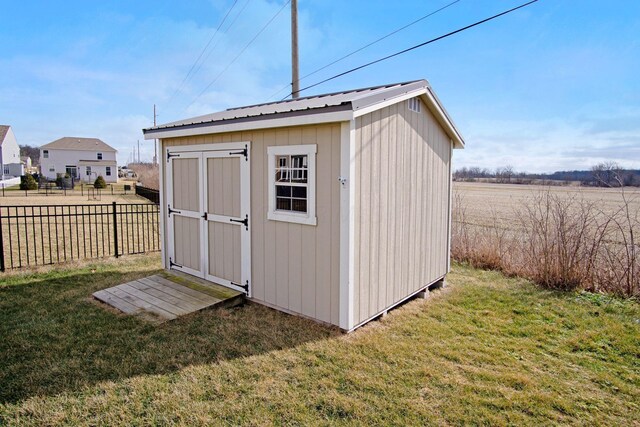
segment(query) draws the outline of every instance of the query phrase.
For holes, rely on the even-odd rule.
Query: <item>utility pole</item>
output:
[[[299,71],[298,48],[298,34],[297,11],[297,0],[291,0],[291,27],[292,35],[291,34],[292,45],[292,99],[297,99],[299,96]]]
[[[140,150],[140,143],[138,138],[137,142],[138,150],[138,163],[141,163]]]
[[[158,164],[157,159],[157,139],[154,139],[154,153],[153,164],[156,165]],[[156,125],[156,120],[157,116],[156,111],[156,106],[154,103],[154,113],[153,111],[154,119],[154,124],[153,122],[154,128]]]

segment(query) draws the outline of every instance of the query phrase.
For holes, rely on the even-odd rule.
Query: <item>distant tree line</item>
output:
[[[27,156],[31,158],[32,164],[34,166],[38,166],[40,163],[40,148],[27,145],[20,145],[20,156],[23,157]]]
[[[545,184],[566,185],[573,182],[577,182],[585,186],[605,187],[640,186],[640,170],[634,169],[624,169],[614,162],[602,162],[587,170],[561,171],[545,174],[539,174],[515,171],[513,167],[509,165],[492,170],[478,167],[463,167],[456,170],[453,174],[454,181],[481,181],[499,183],[524,184]]]

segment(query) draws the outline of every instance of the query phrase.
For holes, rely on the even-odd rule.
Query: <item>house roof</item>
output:
[[[0,144],[1,146],[10,128],[10,126],[8,125],[0,125]]]
[[[118,151],[101,140],[96,138],[66,137],[64,137],[39,147],[42,149],[78,150],[87,151],[117,152]]]
[[[348,121],[356,117],[415,96],[420,96],[438,120],[457,147],[464,147],[464,140],[455,125],[426,80],[411,81],[311,96],[283,101],[232,108],[223,111],[159,125],[142,130],[146,139],[173,137],[272,127],[290,126],[316,123]]]

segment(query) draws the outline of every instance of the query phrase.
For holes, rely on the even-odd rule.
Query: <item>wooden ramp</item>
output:
[[[157,320],[164,321],[171,320],[181,316],[215,306],[229,307],[242,303],[245,297],[242,293],[184,274],[169,274],[164,272],[159,274],[125,283],[117,286],[95,292],[92,297],[127,314],[140,315],[150,315]]]

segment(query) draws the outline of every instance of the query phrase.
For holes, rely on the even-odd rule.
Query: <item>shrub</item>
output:
[[[32,175],[31,174],[28,174],[21,176],[20,189],[23,190],[36,190],[38,189],[38,185],[36,181]]]
[[[97,177],[94,183],[94,187],[98,189],[103,189],[107,186],[105,181],[103,177],[101,175]]]
[[[545,287],[564,290],[584,289],[589,291],[604,292],[632,297],[640,295],[640,252],[636,236],[640,230],[640,209],[632,198],[621,188],[622,205],[613,211],[601,208],[597,202],[590,201],[581,196],[562,197],[545,190],[514,206],[514,221],[502,220],[496,211],[491,211],[489,223],[475,224],[467,214],[467,205],[459,194],[453,200],[451,256],[458,261],[467,262],[476,267],[500,270],[510,275],[516,275],[528,278]]]

